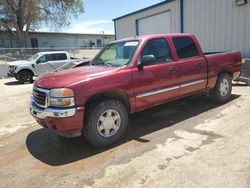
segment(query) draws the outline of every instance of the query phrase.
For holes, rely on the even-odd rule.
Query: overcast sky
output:
[[[76,20],[72,20],[70,27],[62,29],[61,32],[80,33],[94,33],[99,34],[102,30],[106,34],[114,34],[114,25],[112,19],[138,10],[152,5],[164,1],[162,0],[84,0],[85,13],[84,13]],[[40,31],[50,31],[50,28],[41,28]]]

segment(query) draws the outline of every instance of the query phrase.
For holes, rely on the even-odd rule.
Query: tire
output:
[[[23,70],[19,72],[18,75],[18,79],[19,83],[23,83],[22,84],[27,82],[32,83],[33,83],[33,73],[30,71],[27,70]]]
[[[128,111],[124,104],[116,100],[103,100],[99,102],[91,105],[86,109],[85,122],[83,133],[86,139],[92,144],[98,147],[103,147],[111,145],[115,143],[121,139],[125,132],[128,124]]]
[[[221,103],[227,102],[230,99],[232,90],[232,80],[231,76],[227,73],[224,73],[220,74],[217,80],[215,88],[210,92],[211,97],[213,101]]]
[[[250,80],[248,80],[247,85],[250,86]]]

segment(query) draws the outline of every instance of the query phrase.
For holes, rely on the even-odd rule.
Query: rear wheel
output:
[[[31,83],[33,82],[33,73],[31,71],[25,70],[23,70],[19,72],[18,75],[18,81],[23,84],[24,83],[28,82]]]
[[[128,112],[125,106],[120,102],[116,100],[104,100],[100,102],[89,106],[86,112],[86,119],[84,127],[84,135],[89,142],[94,145],[98,147],[104,147],[113,144],[119,140],[120,140],[126,130],[128,122]]]
[[[232,81],[231,76],[227,73],[223,73],[219,75],[215,88],[210,93],[213,100],[217,102],[226,102],[230,99],[231,95],[232,87]]]

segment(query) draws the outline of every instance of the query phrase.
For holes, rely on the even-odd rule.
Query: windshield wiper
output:
[[[112,65],[103,61],[104,60],[98,59],[97,59],[95,63],[92,64],[91,62],[91,65],[102,65],[111,66],[112,68]]]

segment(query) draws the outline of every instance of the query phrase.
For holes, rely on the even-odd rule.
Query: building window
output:
[[[0,47],[4,48],[5,47],[3,38],[1,41],[0,39]]]

